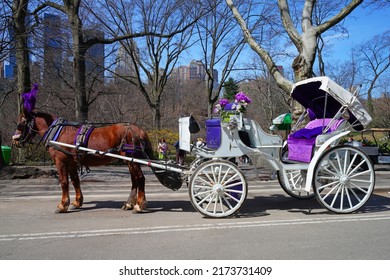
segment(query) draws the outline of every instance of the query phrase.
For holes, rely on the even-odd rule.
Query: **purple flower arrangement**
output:
[[[220,99],[219,102],[215,107],[214,112],[216,113],[224,111],[225,108],[229,108],[230,110],[234,110],[243,114],[246,110],[247,105],[253,101],[243,92],[240,92],[235,95],[235,100],[232,104],[229,100],[225,98]]]

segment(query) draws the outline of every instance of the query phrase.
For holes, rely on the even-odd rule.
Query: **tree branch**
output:
[[[279,71],[272,58],[266,50],[259,45],[253,37],[245,22],[240,13],[231,0],[226,0],[226,2],[240,26],[244,34],[246,40],[249,45],[262,59],[266,64],[270,72],[277,81],[278,85],[288,94],[291,90],[292,86],[292,82],[285,78],[283,76]],[[286,4],[285,0],[279,0]]]
[[[341,21],[363,2],[363,0],[352,0],[349,4],[342,9],[339,13],[327,21],[316,27],[317,34],[321,34],[340,22]]]

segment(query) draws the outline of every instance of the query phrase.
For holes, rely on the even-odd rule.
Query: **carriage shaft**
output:
[[[133,162],[146,165],[152,167],[158,168],[159,169],[163,169],[179,173],[183,173],[183,169],[166,165],[167,164],[156,163],[149,160],[140,159],[131,157],[129,157],[102,151],[88,148],[74,145],[60,142],[51,140],[50,143],[57,145],[75,149],[78,150],[89,152],[100,155],[116,158],[121,159],[127,161]]]

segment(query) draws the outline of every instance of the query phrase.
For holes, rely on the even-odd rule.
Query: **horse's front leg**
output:
[[[59,179],[62,191],[62,197],[60,202],[57,206],[56,213],[63,213],[67,212],[68,209],[70,204],[69,192],[69,188],[68,171],[65,165],[63,164],[56,164],[59,177]]]
[[[74,161],[74,163],[70,164],[69,169],[69,173],[75,192],[75,200],[71,203],[75,208],[79,208],[82,207],[83,203],[83,195],[81,189],[80,181],[77,170],[77,165]]]
[[[128,163],[129,170],[131,174],[132,185],[132,189],[129,196],[128,200],[123,205],[122,209],[127,210],[133,209],[133,213],[139,213],[147,207],[147,203],[145,195],[145,178],[142,170],[139,164],[132,163]]]

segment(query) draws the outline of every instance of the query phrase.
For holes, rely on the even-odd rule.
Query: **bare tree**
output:
[[[106,29],[114,36],[126,36],[123,34],[133,34],[138,25],[148,30],[142,38],[128,38],[120,42],[122,48],[125,50],[132,65],[126,75],[121,74],[121,77],[135,85],[142,94],[153,113],[153,127],[160,130],[161,124],[161,101],[168,79],[177,63],[180,56],[191,44],[190,40],[192,32],[192,28],[183,28],[183,26],[191,26],[194,19],[187,15],[195,15],[195,21],[198,16],[199,10],[197,11],[193,1],[177,0],[169,0],[160,2],[137,0],[132,2],[132,5],[129,10],[129,3],[124,1],[115,1],[115,6],[111,0],[106,0],[106,6],[110,14],[110,18],[105,24]],[[174,36],[158,37],[154,34],[175,34]],[[138,11],[138,17],[133,16]],[[115,22],[115,25],[109,24]]]
[[[390,69],[390,30],[378,35],[374,36],[373,38],[359,45],[355,50],[358,58],[361,70],[364,74],[364,79],[363,83],[367,85],[367,102],[368,112],[373,115],[375,115],[373,103],[373,92],[376,86],[377,86],[378,80],[384,73]]]
[[[335,25],[329,30],[324,34],[320,34],[317,39],[317,53],[316,57],[318,66],[318,75],[322,76],[326,76],[326,64],[323,58],[331,44],[331,43],[327,38],[335,36],[340,37],[344,37],[348,36],[348,31],[341,23]],[[320,1],[317,1],[314,7],[313,12],[313,21],[316,26],[320,25],[333,15],[343,8],[344,2],[336,2],[333,0],[324,0]],[[298,14],[294,16],[298,20],[300,16]]]
[[[390,7],[390,0],[366,0],[364,4],[364,6],[369,7],[375,9],[381,9]]]
[[[288,0],[278,0],[278,7],[280,14],[280,19],[284,27],[284,31],[297,50],[297,54],[292,64],[295,80],[299,81],[308,78],[312,76],[314,62],[318,46],[318,38],[324,33],[339,23],[353,11],[358,6],[364,1],[362,0],[351,0],[348,4],[343,7],[334,15],[328,15],[325,21],[316,26],[313,17],[313,12],[317,1],[313,0],[305,0],[302,6],[301,20],[300,22],[302,33],[299,32],[293,19]],[[281,75],[276,66],[275,62],[264,47],[255,40],[250,29],[242,17],[240,12],[235,5],[232,0],[225,0],[230,8],[234,16],[240,25],[246,40],[249,45],[262,59],[266,63],[267,67],[277,82],[279,86],[287,92],[291,91],[292,82]],[[275,5],[273,3],[269,5]],[[294,9],[298,7],[294,6]]]
[[[380,90],[381,94],[380,97],[374,99],[373,102],[375,110],[375,117],[373,121],[374,128],[375,127],[389,128],[390,126],[390,82],[389,84],[390,79],[385,79],[383,83],[381,83]]]
[[[279,114],[288,112],[290,110],[289,105],[289,97],[285,94],[283,90],[278,87],[273,77],[269,72],[264,62],[257,56],[253,58],[252,65],[253,63],[251,74],[247,76],[246,82],[240,82],[240,89],[249,93],[253,105],[248,106],[247,114],[258,121],[263,127],[267,127],[271,124],[273,119]]]
[[[328,76],[337,83],[345,88],[352,90],[356,85],[361,83],[359,76],[360,76],[358,64],[356,63],[356,59],[354,55],[352,55],[350,60],[345,61],[341,62],[338,61],[334,61],[328,65],[327,70]]]
[[[207,113],[209,116],[212,112],[214,104],[219,97],[224,83],[230,75],[245,44],[245,41],[239,33],[240,31],[234,18],[230,17],[230,9],[225,5],[223,0],[206,0],[207,5],[212,8],[211,12],[206,15],[196,23],[196,27],[199,44],[201,48],[203,57],[201,61],[206,71],[206,78],[205,76],[206,85],[205,89],[208,103],[208,109]],[[214,73],[218,65],[221,71],[217,77]]]
[[[73,75],[73,82],[75,94],[75,102],[76,120],[83,121],[88,119],[89,105],[87,97],[86,84],[86,56],[87,50],[96,44],[111,44],[122,40],[147,36],[153,37],[154,36],[169,38],[178,33],[183,32],[188,26],[180,25],[180,28],[176,28],[174,32],[168,34],[159,33],[155,28],[147,29],[149,26],[145,26],[138,32],[132,29],[131,28],[131,33],[125,33],[120,35],[116,34],[109,38],[102,38],[92,33],[90,37],[86,37],[84,33],[83,19],[81,16],[81,11],[82,7],[86,8],[92,13],[94,13],[92,5],[94,4],[87,1],[75,0],[63,0],[62,3],[51,1],[45,1],[34,10],[34,14],[40,13],[40,11],[49,7],[56,9],[64,13],[67,17],[71,29],[72,41],[72,51],[73,61],[72,65]],[[107,1],[108,6],[115,6],[117,1]],[[97,18],[101,18],[101,14],[98,13]]]

